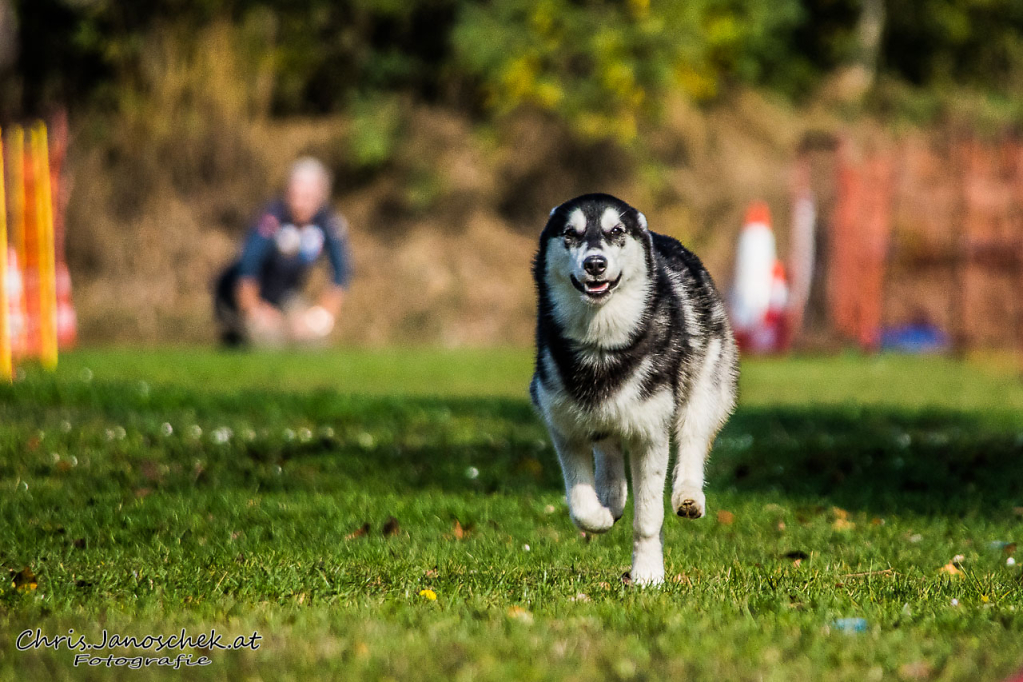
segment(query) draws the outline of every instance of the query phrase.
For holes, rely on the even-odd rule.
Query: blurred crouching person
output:
[[[324,341],[333,329],[340,312],[351,272],[346,221],[329,208],[331,175],[320,161],[309,157],[298,160],[292,167],[285,196],[269,204],[249,232],[240,258],[219,276],[215,289],[215,311],[224,345],[248,345],[276,347],[291,344],[314,344]],[[302,290],[310,270],[325,251],[333,271],[331,282],[314,306],[302,299]]]

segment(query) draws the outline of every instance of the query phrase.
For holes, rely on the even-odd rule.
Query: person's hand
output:
[[[268,332],[281,327],[284,323],[284,317],[282,312],[273,306],[265,302],[260,302],[251,308],[246,314],[249,324],[261,331]]]
[[[335,317],[323,307],[317,305],[304,310],[292,317],[292,338],[301,341],[311,341],[324,338],[329,335],[335,325]]]

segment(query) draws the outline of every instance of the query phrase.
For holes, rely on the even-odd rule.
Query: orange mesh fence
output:
[[[836,334],[869,350],[877,348],[883,327],[926,320],[947,332],[958,350],[980,347],[1010,347],[1023,344],[1023,201],[1023,144],[1013,137],[994,142],[950,134],[944,138],[909,137],[897,142],[866,147],[843,140],[836,151],[835,174],[836,196],[828,219],[827,294],[829,317]]]

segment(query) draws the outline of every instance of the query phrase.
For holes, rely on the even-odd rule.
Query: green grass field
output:
[[[667,585],[643,591],[621,580],[630,563],[631,514],[604,537],[583,538],[568,519],[554,454],[525,397],[531,360],[527,351],[348,351],[302,356],[226,354],[183,349],[159,351],[99,350],[68,354],[54,377],[34,370],[0,391],[0,679],[410,679],[1001,680],[1023,666],[1023,572],[1009,561],[1023,532],[1023,390],[1004,364],[887,357],[756,361],[744,365],[741,407],[719,439],[709,468],[708,517],[696,522],[665,519]],[[75,668],[68,647],[18,650],[19,633],[36,628],[49,637],[73,633],[99,643],[103,632],[137,636],[218,630],[225,644],[258,631],[259,650],[183,650],[211,664],[187,669],[106,667],[106,656],[176,657],[179,652],[88,651],[104,664]]]

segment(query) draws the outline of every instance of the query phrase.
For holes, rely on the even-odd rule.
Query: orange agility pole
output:
[[[13,376],[11,338],[11,330],[9,316],[10,303],[7,289],[8,275],[7,268],[8,246],[6,206],[4,180],[3,138],[0,130],[0,380],[10,382]]]
[[[51,370],[56,369],[58,358],[57,333],[57,311],[53,217],[53,213],[47,132],[45,125],[41,121],[33,127],[30,136],[33,174],[34,178],[36,219],[33,224],[37,231],[35,243],[37,248],[39,312],[38,333],[40,363],[45,368]]]
[[[7,196],[10,219],[8,227],[8,247],[15,249],[17,262],[23,266],[27,262],[25,240],[25,206],[26,194],[24,161],[25,157],[25,137],[23,128],[17,124],[10,128],[8,135],[8,149],[10,162],[7,167],[9,182],[9,190]]]

